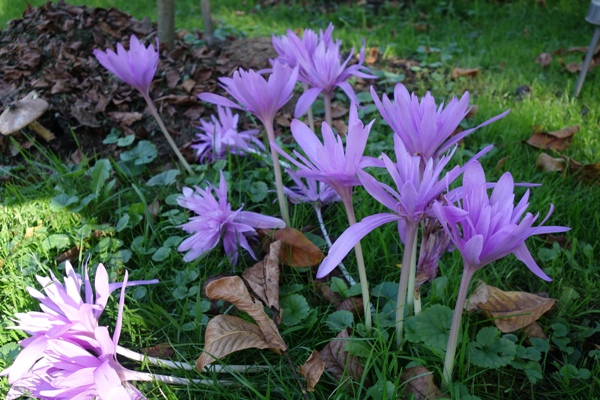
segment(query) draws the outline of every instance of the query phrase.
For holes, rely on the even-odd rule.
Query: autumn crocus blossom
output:
[[[292,38],[296,43],[296,58],[299,69],[298,79],[302,82],[307,84],[310,88],[301,95],[297,102],[294,114],[295,118],[301,117],[315,101],[319,94],[323,93],[327,102],[331,97],[334,89],[338,87],[347,95],[351,102],[358,104],[358,99],[352,87],[347,81],[351,76],[375,80],[376,76],[369,74],[368,68],[363,66],[365,43],[361,48],[358,63],[348,66],[348,62],[352,59],[354,48],[346,59],[342,62],[341,53],[341,40],[334,41],[320,40],[313,53],[296,42],[300,39]]]
[[[294,67],[298,64],[296,56],[300,53],[304,53],[313,56],[319,42],[324,42],[327,46],[333,44],[332,34],[334,27],[331,22],[325,31],[320,30],[318,36],[315,31],[308,29],[304,30],[301,38],[293,31],[288,29],[286,35],[278,36],[272,35],[272,44],[278,56],[275,60],[281,63]]]
[[[130,42],[130,48],[127,52],[121,43],[117,43],[117,53],[107,48],[106,52],[96,49],[93,51],[100,64],[128,84],[142,93],[147,95],[154,76],[156,72],[158,63],[159,55],[152,44],[146,47],[141,43],[135,35],[131,35]],[[158,39],[156,39],[156,44],[158,48]]]
[[[200,128],[201,132],[197,133],[194,142],[190,147],[196,150],[196,155],[201,163],[205,160],[213,161],[226,158],[227,154],[244,154],[253,150],[251,149],[259,149],[264,151],[264,145],[256,136],[259,131],[255,130],[238,131],[238,124],[239,114],[233,114],[230,108],[218,106],[218,117],[214,115],[211,116],[211,121],[200,120],[201,125]]]
[[[461,197],[457,204],[442,205],[438,203],[433,204],[433,212],[462,256],[464,268],[450,332],[444,368],[444,383],[448,384],[451,380],[453,366],[463,309],[470,283],[475,272],[490,263],[512,253],[530,269],[535,275],[547,281],[551,280],[540,268],[531,255],[524,242],[530,235],[566,232],[570,228],[559,226],[541,226],[551,215],[553,206],[540,225],[532,227],[539,215],[534,215],[525,212],[528,206],[529,189],[515,207],[514,202],[514,182],[511,174],[507,171],[495,185],[492,194],[488,196],[488,186],[483,169],[477,160],[468,164],[464,173]]]
[[[444,108],[444,104],[437,106],[433,97],[429,92],[420,100],[414,93],[410,94],[404,85],[398,83],[394,90],[394,102],[392,103],[385,93],[381,101],[372,86],[371,95],[382,117],[403,142],[409,154],[421,157],[424,163],[431,158],[438,158],[470,133],[507,115],[509,110],[488,120],[476,127],[461,132],[455,135],[451,136],[470,110],[469,103],[470,97],[468,91],[459,99],[453,98]]]
[[[64,285],[51,273],[51,278],[37,277],[46,295],[33,288],[27,287],[30,294],[39,301],[42,312],[19,313],[14,316],[19,325],[11,328],[22,330],[33,336],[21,341],[22,350],[12,365],[0,374],[7,375],[11,388],[6,398],[14,399],[28,392],[41,399],[60,399],[87,398],[111,399],[115,398],[134,399],[143,398],[142,394],[125,381],[132,380],[151,380],[148,374],[143,374],[123,368],[116,360],[116,352],[121,326],[125,286],[157,283],[157,280],[128,282],[126,271],[124,282],[109,284],[107,271],[102,264],[97,267],[94,292],[87,274],[83,282],[67,261],[65,272]],[[98,325],[98,319],[105,307],[110,293],[121,287],[118,318],[112,340],[106,327]],[[81,295],[82,284],[85,288],[85,299]]]
[[[256,236],[256,229],[269,229],[286,227],[283,220],[240,209],[233,211],[227,197],[227,183],[221,171],[219,188],[211,184],[205,189],[196,186],[194,190],[190,188],[183,187],[183,196],[178,198],[179,205],[192,211],[198,215],[190,217],[189,222],[181,225],[181,229],[193,235],[181,242],[178,251],[189,251],[184,257],[184,261],[191,261],[217,246],[220,240],[222,239],[225,252],[232,263],[236,265],[240,247],[246,249],[252,257],[257,259],[248,241],[249,237]]]
[[[285,187],[284,190],[290,202],[297,204],[305,203],[309,203],[316,207],[320,208],[324,205],[342,200],[332,187],[321,181],[318,181],[313,178],[304,178],[304,182],[293,170],[288,170],[286,171],[295,184],[295,186],[289,188]]]

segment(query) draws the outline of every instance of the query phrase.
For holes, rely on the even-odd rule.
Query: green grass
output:
[[[598,71],[590,72],[579,98],[571,97],[577,76],[564,72],[556,60],[544,70],[533,61],[539,53],[589,44],[593,28],[583,20],[589,1],[547,0],[547,8],[537,6],[535,1],[416,1],[416,5],[402,9],[385,5],[376,15],[370,8],[317,2],[303,9],[299,3],[261,8],[253,1],[240,2],[231,0],[212,3],[215,21],[251,36],[282,34],[286,29],[325,28],[330,20],[337,26],[334,32],[347,46],[359,46],[364,35],[369,47],[377,46],[385,56],[417,59],[422,67],[418,80],[409,86],[422,96],[428,89],[440,101],[468,90],[480,110],[471,127],[509,108],[509,116],[473,134],[458,152],[456,161],[465,162],[470,154],[492,142],[496,149],[482,160],[489,181],[510,170],[516,181],[542,183],[532,190],[530,209],[544,216],[552,203],[556,208],[548,224],[569,226],[569,248],[555,249],[539,237],[527,240],[532,254],[555,281],[547,283],[537,279],[512,256],[480,270],[475,277],[503,289],[545,293],[559,300],[555,309],[539,320],[546,333],[557,336],[552,324],[566,325],[572,351],[559,349],[543,356],[543,378],[534,386],[522,371],[509,367],[488,370],[468,363],[466,348],[479,329],[492,324],[480,315],[464,316],[463,337],[454,378],[465,387],[453,386],[452,397],[459,399],[466,393],[484,399],[600,399],[600,364],[589,355],[589,345],[598,345],[598,334],[590,331],[600,320],[599,266],[600,186],[582,182],[578,175],[546,174],[534,167],[539,151],[522,143],[532,134],[534,124],[550,131],[573,125],[581,126],[570,148],[562,154],[584,163],[600,163],[600,114],[598,90],[600,79]],[[246,257],[233,269],[219,249],[192,263],[183,263],[174,246],[160,262],[152,259],[154,252],[170,238],[185,235],[177,226],[185,220],[185,215],[172,199],[183,187],[216,180],[222,166],[230,178],[230,199],[234,205],[271,215],[278,214],[273,192],[262,202],[251,202],[244,179],[273,182],[271,170],[252,159],[231,158],[226,164],[199,167],[196,179],[179,176],[175,185],[147,187],[147,180],[160,171],[145,168],[132,175],[118,159],[111,162],[114,185],[77,212],[51,207],[51,200],[62,192],[82,199],[91,193],[89,172],[96,160],[84,160],[79,166],[65,165],[50,153],[42,161],[30,159],[26,168],[12,171],[14,178],[0,186],[0,316],[0,368],[7,367],[14,356],[14,343],[25,336],[21,332],[7,329],[15,312],[25,312],[36,306],[24,288],[38,285],[34,276],[62,272],[56,256],[77,245],[83,250],[75,262],[81,266],[90,254],[90,266],[103,261],[113,278],[120,280],[126,268],[132,279],[158,279],[162,282],[154,288],[129,289],[121,344],[134,350],[167,341],[175,349],[176,359],[193,362],[202,350],[206,318],[200,310],[202,300],[195,291],[208,277],[218,273],[240,273],[253,262]],[[302,398],[301,392],[285,359],[267,351],[246,350],[226,358],[226,364],[254,363],[272,366],[268,374],[203,377],[214,380],[215,385],[180,387],[155,383],[138,385],[149,398]],[[413,361],[433,370],[439,384],[443,360],[422,345],[406,346],[405,352],[396,352],[388,332],[366,334],[356,325],[356,342],[366,344],[362,361],[371,382],[390,382],[390,396],[378,395],[359,382],[343,388],[327,375],[317,386],[314,399],[374,398],[401,398],[407,384],[400,379],[404,366]],[[299,326],[281,327],[293,364],[303,364],[312,349],[320,349],[335,335],[324,322],[334,310],[310,287],[311,273],[283,268],[281,285],[303,284],[300,292],[312,307],[309,315]],[[402,253],[394,226],[385,226],[370,234],[363,242],[372,287],[384,281],[396,281]],[[462,266],[459,254],[446,254],[440,265],[441,279],[424,288],[424,305],[440,303],[453,308]],[[155,2],[132,0],[125,3],[99,0],[74,2],[91,6],[118,6],[138,18],[155,16]],[[178,27],[190,30],[202,27],[198,0],[177,0]],[[331,234],[336,238],[345,230],[345,216],[342,205],[327,206],[323,214]],[[390,129],[378,121],[372,132],[373,153],[391,149]],[[291,207],[292,222],[296,228],[317,224],[310,205]],[[384,210],[361,190],[356,191],[357,219]],[[0,0],[0,26],[21,14],[25,6],[17,2]],[[477,78],[449,79],[453,67],[482,68]],[[589,369],[591,377],[579,380],[559,371],[566,365]],[[113,325],[117,306],[114,298],[104,316],[106,324]],[[533,95],[520,99],[515,91],[522,85],[530,85]],[[428,32],[418,32],[413,25],[420,22],[428,23]],[[219,384],[218,379],[234,379],[233,389]],[[157,199],[159,209],[155,216],[147,208]],[[355,273],[355,263],[352,254],[344,262]],[[7,393],[8,386],[5,378],[0,383],[0,395]],[[119,230],[119,221],[128,214],[130,223]],[[564,55],[565,62],[578,61],[578,55]],[[199,374],[178,372],[178,376],[197,378]],[[365,115],[363,121],[381,117],[376,113]],[[148,365],[147,371],[169,373]],[[27,238],[27,228],[39,227]],[[421,51],[426,46],[434,52]]]

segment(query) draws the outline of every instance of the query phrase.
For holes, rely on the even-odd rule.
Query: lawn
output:
[[[461,142],[445,171],[464,163],[491,143],[495,147],[480,159],[488,182],[496,182],[508,171],[516,181],[540,185],[515,188],[516,202],[530,189],[529,212],[539,213],[538,225],[553,205],[555,210],[545,225],[570,227],[566,233],[533,236],[525,241],[535,261],[553,281],[540,280],[512,254],[477,270],[473,279],[503,290],[537,294],[536,301],[547,304],[549,299],[557,299],[532,328],[499,332],[503,320],[482,312],[464,313],[452,381],[443,385],[443,366],[451,320],[463,272],[463,261],[458,251],[444,253],[439,262],[439,276],[421,287],[423,312],[406,318],[403,348],[397,349],[393,316],[404,249],[394,222],[376,229],[361,240],[375,314],[371,331],[366,326],[361,306],[341,311],[331,299],[360,298],[360,287],[345,284],[339,272],[321,281],[315,279],[316,268],[281,266],[278,291],[284,320],[276,322],[287,352],[247,349],[228,355],[215,364],[265,366],[257,372],[226,369],[225,373],[167,368],[118,358],[125,368],[204,381],[174,386],[157,380],[134,384],[148,398],[269,398],[364,399],[425,398],[426,376],[452,399],[600,399],[600,238],[600,106],[598,70],[590,71],[579,97],[572,97],[577,75],[567,70],[568,63],[580,63],[584,53],[568,49],[589,45],[594,27],[584,21],[588,0],[480,0],[383,2],[380,7],[350,2],[267,2],[225,0],[211,3],[219,35],[253,37],[285,34],[286,30],[325,29],[331,21],[335,27],[333,37],[343,40],[343,52],[360,48],[364,37],[370,54],[377,54],[377,61],[369,64],[377,77],[377,93],[391,95],[398,81],[422,98],[428,90],[439,105],[468,91],[478,112],[460,123],[462,129],[470,129],[509,109],[509,115],[472,133]],[[83,152],[80,160],[63,159],[44,144],[36,144],[16,157],[0,156],[0,370],[10,366],[19,352],[18,342],[28,335],[12,328],[15,315],[40,308],[25,287],[41,288],[35,277],[53,273],[62,280],[68,258],[80,274],[87,262],[93,273],[100,262],[106,266],[110,281],[137,280],[159,279],[159,284],[128,288],[119,345],[133,350],[150,349],[157,356],[192,365],[206,347],[207,324],[215,315],[228,314],[259,322],[251,312],[241,312],[229,303],[204,297],[208,277],[241,274],[256,261],[243,249],[236,265],[228,259],[221,244],[201,257],[186,263],[177,248],[188,235],[180,227],[194,214],[177,203],[185,187],[219,183],[221,170],[228,182],[231,207],[281,218],[271,159],[267,154],[244,157],[230,153],[221,161],[197,163],[192,176],[177,168],[176,159],[167,149],[147,162]],[[392,130],[378,112],[369,92],[370,81],[351,78],[363,107],[357,114],[365,125],[374,119],[365,154],[377,158],[383,151],[395,161]],[[350,360],[337,371],[329,365],[309,395],[297,370],[315,350],[321,350],[341,332],[350,332],[343,354]],[[326,253],[328,249],[311,204],[289,204],[291,226],[305,233],[308,240]],[[66,2],[93,7],[117,7],[137,18],[155,19],[155,2],[100,0]],[[559,149],[542,150],[525,143],[534,133],[553,132],[578,125],[578,131]],[[199,1],[177,0],[177,29],[203,29]],[[349,226],[344,207],[340,202],[323,206],[323,220],[334,242]],[[361,186],[354,188],[354,206],[357,220],[388,211]],[[0,26],[21,15],[26,5],[0,0]],[[114,331],[119,306],[118,292],[109,301],[99,323]],[[565,170],[548,172],[537,165],[541,153],[560,159]],[[278,142],[286,152],[300,149],[286,126],[279,126],[284,131]],[[343,263],[358,280],[358,260],[352,250]],[[341,109],[350,109],[347,95],[337,89],[332,100]],[[396,188],[385,170],[369,167],[368,173]],[[116,142],[120,153],[137,150],[140,143]],[[323,119],[324,102],[319,98],[314,107],[316,120]],[[259,119],[243,117],[248,128],[263,129]],[[552,61],[544,67],[535,61],[542,52],[551,55]],[[457,68],[478,70],[469,75],[452,77]],[[0,395],[6,395],[10,384],[2,377]],[[519,316],[530,315],[532,310],[522,307]],[[255,248],[259,261],[264,255],[258,244]],[[347,113],[334,119],[348,123]],[[45,1],[31,0],[32,6],[41,6]],[[293,183],[284,173],[284,185]],[[165,116],[165,125],[176,122]]]

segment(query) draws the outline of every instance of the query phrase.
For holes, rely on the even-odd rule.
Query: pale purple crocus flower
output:
[[[225,252],[232,264],[236,264],[238,259],[240,247],[246,249],[252,257],[257,259],[247,239],[257,236],[256,229],[264,229],[285,228],[285,222],[280,219],[263,215],[253,212],[238,210],[233,211],[228,200],[226,179],[221,171],[219,188],[210,184],[204,190],[195,185],[195,190],[187,187],[183,187],[183,195],[177,199],[179,205],[192,211],[197,215],[190,217],[189,222],[180,226],[185,232],[193,234],[179,245],[178,250],[182,252],[189,250],[184,257],[183,261],[192,261],[215,247],[222,239]]]
[[[349,228],[339,237],[318,269],[317,277],[321,278],[329,274],[359,240],[378,227],[389,222],[397,222],[400,239],[408,246],[412,246],[419,222],[428,214],[433,203],[461,173],[461,169],[458,165],[442,177],[441,174],[453,155],[454,151],[442,157],[436,165],[430,158],[421,174],[421,162],[420,157],[409,155],[401,140],[394,138],[396,158],[395,164],[387,155],[382,154],[383,162],[397,189],[380,182],[364,171],[358,171],[358,176],[365,190],[375,199],[392,211],[392,213],[382,213],[371,215]]]
[[[196,151],[196,155],[201,163],[206,160],[213,161],[226,158],[229,153],[233,154],[240,155],[259,150],[263,152],[265,148],[262,142],[257,138],[258,130],[254,130],[238,131],[238,126],[239,114],[233,114],[231,108],[218,106],[218,116],[212,115],[210,121],[200,120],[200,128],[201,132],[198,132],[193,143],[190,147]]]
[[[176,144],[169,133],[164,123],[150,97],[150,87],[158,65],[159,54],[151,44],[146,48],[133,34],[130,39],[130,50],[125,50],[121,43],[117,43],[117,53],[109,49],[104,52],[94,48],[94,54],[99,62],[107,69],[132,87],[138,90],[142,95],[148,106],[149,110],[155,119],[167,141],[180,162],[189,174],[193,176],[193,171],[179,150]],[[158,37],[156,43],[158,49]]]
[[[483,169],[477,160],[467,164],[464,174],[461,198],[455,206],[449,198],[447,206],[435,203],[432,208],[434,214],[439,220],[463,258],[464,268],[450,332],[449,341],[444,369],[444,379],[445,385],[451,381],[454,359],[463,309],[470,283],[475,272],[492,262],[512,253],[521,261],[537,276],[546,281],[551,280],[537,264],[524,243],[527,238],[532,235],[564,232],[570,229],[562,226],[540,226],[551,216],[553,205],[543,221],[537,226],[532,226],[539,216],[525,213],[528,206],[529,189],[515,207],[514,183],[512,175],[507,171],[495,185],[492,194],[488,197],[488,186]]]
[[[470,110],[469,103],[470,97],[468,91],[459,99],[453,98],[444,108],[444,104],[437,106],[433,97],[429,92],[420,100],[414,93],[410,95],[404,84],[398,83],[394,90],[394,103],[384,94],[381,102],[373,87],[371,87],[371,95],[382,117],[403,142],[409,154],[421,157],[424,165],[431,158],[438,159],[444,153],[473,131],[489,124],[507,115],[510,109],[488,120],[474,128],[468,129],[455,135],[451,136]]]
[[[376,164],[374,160],[363,155],[370,130],[375,120],[365,126],[358,117],[357,105],[353,103],[350,107],[348,127],[345,146],[341,137],[335,134],[325,121],[322,125],[323,144],[315,133],[299,120],[292,121],[291,126],[292,135],[307,157],[301,155],[298,151],[293,150],[294,158],[281,149],[275,142],[271,142],[271,148],[278,152],[298,168],[297,176],[314,179],[324,182],[333,188],[341,199],[346,209],[349,225],[354,225],[356,221],[352,199],[352,187],[360,184],[357,174],[362,168]],[[356,254],[364,306],[366,328],[371,329],[371,318],[369,292],[365,266],[360,241],[353,243]]]
[[[334,189],[326,183],[317,180],[313,178],[300,178],[295,171],[291,170],[285,170],[296,185],[291,187],[284,187],[284,191],[290,201],[295,204],[309,203],[318,208],[321,209],[323,205],[329,204],[334,202],[341,201],[341,199]]]
[[[241,68],[233,74],[232,78],[224,77],[220,78],[223,87],[240,105],[222,96],[211,93],[203,93],[198,96],[200,100],[219,105],[248,111],[257,117],[264,125],[269,143],[273,142],[275,138],[273,123],[276,114],[290,99],[298,77],[298,67],[292,67],[275,61],[273,65],[272,72],[267,80],[259,73],[252,70],[245,71]],[[286,224],[290,226],[290,221],[287,204],[283,190],[283,184],[278,154],[271,148],[271,156],[275,178],[278,200],[282,217]]]
[[[121,43],[117,43],[117,53],[110,49],[108,49],[104,52],[98,49],[93,50],[94,54],[100,63],[103,66],[122,80],[145,95],[149,95],[149,89],[157,69],[158,63],[159,55],[152,44],[146,47],[141,43],[135,35],[131,35],[130,42],[130,50],[125,50]],[[155,42],[158,49],[158,37]]]
[[[324,32],[320,30],[318,36],[315,31],[309,29],[305,29],[301,38],[293,31],[288,29],[285,35],[279,36],[272,35],[272,44],[278,56],[275,60],[281,63],[294,67],[298,64],[297,59],[297,53],[304,52],[309,55],[313,55],[319,42],[324,42],[327,46],[333,44],[332,34],[334,27],[331,22],[328,27]]]
[[[64,286],[53,276],[49,278],[38,277],[38,281],[43,285],[46,296],[32,288],[27,288],[31,295],[40,301],[41,312],[18,313],[15,317],[19,325],[11,328],[23,330],[32,336],[21,341],[22,350],[12,365],[0,374],[7,375],[11,387],[7,399],[14,399],[29,393],[40,399],[112,399],[116,398],[141,399],[144,395],[125,381],[132,380],[151,380],[152,376],[124,369],[116,360],[117,345],[121,329],[125,287],[135,285],[157,283],[157,280],[128,282],[127,270],[123,283],[108,284],[108,275],[102,264],[98,265],[95,282],[95,297],[86,270],[85,289],[85,301],[81,296],[82,280],[67,262]],[[98,319],[106,304],[109,294],[117,288],[121,288],[118,317],[113,338],[109,336],[107,327],[98,326]]]

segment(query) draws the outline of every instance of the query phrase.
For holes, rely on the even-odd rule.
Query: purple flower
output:
[[[394,103],[384,94],[381,102],[373,87],[371,87],[371,95],[381,115],[392,129],[400,138],[411,155],[420,156],[424,162],[431,158],[437,158],[473,131],[506,116],[510,110],[492,118],[474,128],[466,130],[452,137],[450,136],[469,112],[469,93],[465,92],[459,101],[454,97],[444,109],[443,103],[437,108],[434,99],[429,92],[420,100],[414,93],[410,95],[404,85],[398,83],[394,90]]]
[[[332,187],[323,182],[320,182],[312,178],[304,178],[305,182],[292,170],[286,170],[291,179],[295,182],[296,186],[290,188],[284,187],[284,191],[290,201],[295,204],[310,203],[316,207],[320,208],[324,205],[334,202],[341,201],[341,199]]]
[[[139,40],[133,34],[130,39],[130,50],[126,52],[121,43],[117,43],[117,53],[109,49],[104,52],[94,48],[94,54],[100,63],[103,66],[122,80],[145,95],[149,95],[149,89],[157,68],[159,55],[151,44],[146,48]],[[158,39],[156,39],[156,44],[158,49]]]
[[[341,137],[335,134],[326,122],[322,124],[323,144],[316,134],[309,129],[307,125],[298,120],[292,121],[291,126],[292,135],[300,147],[306,155],[305,157],[295,150],[293,152],[298,160],[291,157],[274,142],[270,145],[280,154],[286,158],[298,168],[297,175],[301,177],[315,179],[326,183],[334,189],[344,201],[345,196],[351,195],[351,187],[361,184],[357,177],[357,171],[370,164],[370,159],[363,156],[369,133],[374,121],[365,126],[358,118],[356,104],[351,104],[350,113],[345,147]]]
[[[496,184],[490,198],[487,193],[488,186],[483,169],[477,160],[467,164],[463,179],[462,201],[455,205],[434,204],[433,211],[463,257],[465,268],[471,274],[486,265],[511,253],[524,263],[534,274],[547,281],[551,280],[538,266],[531,255],[524,242],[530,235],[566,232],[570,228],[559,226],[540,226],[551,216],[553,205],[546,217],[538,227],[531,227],[540,215],[524,214],[528,205],[529,189],[515,207],[514,205],[514,184],[512,175],[507,171]]]
[[[201,124],[200,128],[201,132],[197,133],[194,142],[190,147],[196,150],[196,155],[202,163],[206,159],[213,161],[226,158],[228,153],[237,154],[244,154],[251,151],[253,145],[264,152],[264,144],[255,136],[260,132],[257,130],[250,130],[239,132],[237,130],[239,115],[233,114],[230,108],[218,106],[218,118],[214,115],[211,116],[212,121],[199,120]]]
[[[32,335],[21,342],[22,350],[11,367],[2,371],[1,376],[7,375],[11,389],[6,397],[13,400],[24,394],[31,394],[40,399],[111,399],[115,398],[140,399],[144,396],[136,389],[128,384],[127,380],[148,380],[136,372],[125,369],[116,360],[116,349],[121,329],[125,287],[134,285],[157,283],[157,280],[127,282],[127,271],[123,283],[108,284],[108,275],[103,265],[99,264],[96,274],[95,285],[96,290],[95,297],[86,270],[85,289],[85,301],[81,296],[82,280],[67,262],[64,286],[52,274],[50,278],[37,277],[47,296],[32,288],[27,288],[30,294],[40,301],[42,312],[16,313],[16,321],[20,324],[12,328],[22,330]],[[113,338],[109,336],[107,327],[98,326],[98,320],[106,304],[109,294],[117,288],[121,288],[118,317]]]
[[[363,65],[365,44],[361,47],[359,60],[357,64],[347,66],[348,62],[352,59],[354,48],[342,63],[341,52],[341,40],[333,41],[322,37],[314,51],[301,45],[299,38],[290,38],[295,43],[296,59],[299,70],[298,80],[312,87],[304,92],[298,101],[295,110],[295,118],[301,117],[314,102],[320,93],[331,95],[336,86],[343,90],[353,103],[359,103],[352,86],[346,81],[353,76],[375,80],[376,76],[369,74],[369,69]]]
[[[323,42],[327,45],[333,45],[332,34],[334,27],[331,22],[325,32],[320,29],[318,36],[313,30],[305,29],[301,40],[296,33],[291,30],[287,30],[286,34],[279,37],[272,35],[272,42],[273,46],[278,56],[275,60],[294,68],[297,64],[297,53],[304,52],[309,55],[313,55],[319,42]]]
[[[395,164],[387,155],[382,154],[384,164],[398,190],[380,182],[364,171],[358,171],[358,176],[365,190],[374,198],[393,212],[391,213],[382,213],[369,216],[346,230],[333,245],[328,255],[321,264],[317,273],[317,278],[321,278],[327,275],[337,266],[356,243],[373,230],[386,223],[397,221],[399,234],[403,242],[406,242],[405,236],[408,226],[414,230],[422,219],[428,215],[432,204],[462,172],[461,168],[457,166],[450,171],[440,180],[440,176],[452,156],[453,152],[445,156],[436,164],[430,158],[421,174],[421,158],[408,153],[401,140],[395,137],[395,151],[397,160]]]
[[[236,265],[240,246],[245,249],[256,259],[254,253],[247,240],[248,238],[256,235],[255,229],[285,228],[285,223],[280,219],[242,210],[242,208],[232,212],[227,196],[227,183],[221,171],[219,188],[210,184],[205,190],[196,186],[195,191],[187,187],[183,187],[183,196],[178,198],[179,205],[192,211],[198,215],[190,218],[189,222],[181,225],[182,230],[194,234],[183,241],[178,248],[179,251],[191,250],[184,256],[183,261],[191,261],[217,246],[218,242],[222,239],[225,252],[232,263]],[[213,191],[217,195],[218,199],[214,196]]]
[[[290,99],[298,76],[298,68],[293,68],[281,63],[275,62],[273,66],[273,71],[267,80],[258,73],[252,70],[245,71],[241,68],[233,74],[232,78],[223,77],[219,79],[223,87],[241,106],[222,96],[211,93],[203,93],[198,96],[200,100],[219,105],[248,111],[257,117],[264,124],[272,124],[276,114]]]

